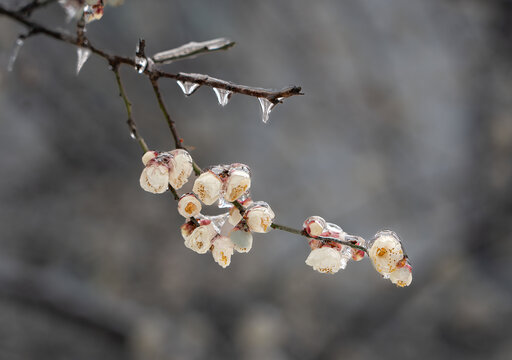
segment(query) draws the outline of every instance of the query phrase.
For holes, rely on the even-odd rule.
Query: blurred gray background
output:
[[[437,359],[510,359],[512,355],[512,280],[509,260],[512,254],[512,1],[461,0],[175,1],[127,1],[119,8],[106,8],[103,20],[89,24],[87,34],[94,45],[124,55],[133,55],[138,38],[145,37],[149,54],[190,42],[225,36],[238,42],[231,50],[165,66],[166,71],[198,72],[243,84],[271,88],[301,84],[306,96],[290,98],[272,112],[268,126],[261,122],[258,100],[236,94],[226,108],[219,107],[212,90],[204,87],[186,99],[174,81],[161,81],[164,98],[186,144],[197,148],[191,154],[201,166],[242,161],[253,169],[253,198],[269,202],[281,224],[297,227],[310,215],[319,215],[366,239],[382,228],[391,228],[400,234],[412,259],[414,279],[411,287],[400,290],[378,276],[368,261],[354,263],[334,276],[320,275],[304,264],[309,250],[304,238],[277,231],[257,236],[251,253],[233,257],[231,266],[223,271],[209,255],[200,256],[185,248],[178,229],[182,221],[170,196],[149,195],[139,187],[140,148],[129,136],[124,109],[112,73],[103,59],[92,56],[76,77],[76,48],[42,36],[27,40],[11,73],[5,71],[15,38],[25,29],[5,17],[0,17],[0,288],[0,359]],[[124,66],[122,74],[140,131],[153,149],[171,150],[171,138],[147,78]],[[72,29],[59,5],[52,5],[32,17],[52,27]],[[2,0],[2,4],[17,7],[22,1]]]

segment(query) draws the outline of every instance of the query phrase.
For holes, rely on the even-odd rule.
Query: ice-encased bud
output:
[[[224,199],[229,202],[232,202],[239,199],[251,186],[251,181],[250,174],[246,171],[239,169],[234,169],[229,172],[229,175],[226,181],[225,186]]]
[[[333,248],[329,247],[320,247],[322,248],[317,248],[311,251],[305,263],[310,266],[315,270],[321,273],[329,274],[333,274],[339,271],[342,266],[342,264],[340,252]]]
[[[101,0],[97,0],[99,1],[92,1],[92,3],[90,6],[89,4],[85,6],[83,11],[85,23],[89,23],[93,21],[101,19],[103,15],[103,4]]]
[[[215,228],[211,222],[209,222],[195,228],[188,236],[184,237],[185,241],[184,243],[186,247],[200,254],[204,254],[210,249],[213,238],[218,234]],[[182,236],[184,233],[183,228],[182,230]]]
[[[355,261],[361,261],[365,256],[365,251],[353,248],[351,250],[352,254],[351,258]],[[357,236],[356,239],[356,245],[363,246],[365,245],[365,240],[361,237]]]
[[[308,235],[316,237],[317,236],[321,236],[321,235],[326,227],[326,222],[322,217],[316,216],[311,216],[304,221],[303,226],[304,229]]]
[[[404,255],[400,240],[394,232],[387,230],[381,231],[376,234],[369,247],[368,254],[377,272],[386,276],[393,272],[397,267],[398,262],[403,259]]]
[[[235,228],[230,232],[229,237],[233,244],[235,250],[240,253],[246,253],[250,251],[252,247],[253,241],[253,237],[251,233],[242,229]]]
[[[146,166],[149,162],[149,161],[154,159],[157,157],[158,153],[159,152],[153,151],[147,151],[142,157],[142,164]]]
[[[193,170],[193,163],[192,159],[190,155],[186,150],[180,149],[176,149],[169,152],[172,156],[170,163],[169,180],[169,184],[175,189],[180,189],[188,180]]]
[[[220,177],[211,171],[206,171],[199,176],[194,182],[193,191],[202,202],[207,205],[210,205],[217,201],[220,195],[222,188],[223,183]]]
[[[409,264],[404,266],[400,268],[398,268],[390,274],[389,279],[391,282],[399,287],[403,287],[408,286],[411,284],[412,280],[412,269]]]
[[[221,267],[225,268],[230,265],[231,259],[232,254],[233,256],[234,250],[234,246],[232,242],[229,237],[219,235],[214,238],[212,245],[212,255],[214,259]]]
[[[268,204],[264,202],[256,202],[251,205],[247,210],[244,216],[247,222],[248,227],[250,231],[254,232],[263,233],[269,232],[271,228],[271,225],[275,217],[274,213]]]
[[[169,169],[167,166],[156,163],[153,163],[143,169],[140,179],[140,184],[142,188],[146,191],[156,194],[163,193],[168,189]]]
[[[190,193],[182,195],[178,202],[178,213],[186,218],[194,217],[198,215],[201,211],[202,207],[201,203],[194,194]]]
[[[236,206],[233,206],[230,208],[228,221],[231,225],[236,226],[242,219],[243,218],[239,210]],[[245,208],[252,204],[253,202],[250,197],[245,199],[244,201],[238,200],[241,205]]]

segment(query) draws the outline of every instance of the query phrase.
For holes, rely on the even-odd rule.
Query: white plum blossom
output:
[[[180,149],[176,149],[169,152],[173,156],[170,160],[169,180],[169,184],[175,189],[180,189],[188,180],[193,170],[193,163],[192,159],[190,155],[186,150]]]
[[[155,194],[159,194],[165,192],[168,188],[169,168],[166,166],[155,162],[150,164],[144,168],[140,177],[140,185],[145,191],[150,192]]]
[[[258,202],[252,204],[249,208],[244,215],[245,219],[246,219],[249,230],[253,232],[264,233],[269,232],[271,228],[271,225],[275,217],[275,215],[269,205],[263,202]]]
[[[250,251],[252,247],[253,242],[253,238],[252,234],[248,231],[241,229],[235,227],[230,233],[229,236],[233,244],[236,251],[240,253],[246,253]]]
[[[387,230],[381,231],[376,234],[369,248],[368,254],[377,272],[386,277],[391,273],[396,270],[398,264],[404,257],[404,255],[401,243],[398,237],[394,232]]]
[[[335,249],[328,246],[319,248],[313,249],[306,260],[305,263],[310,266],[315,270],[322,273],[329,274],[333,274],[339,271],[342,267],[342,259],[339,251]]]
[[[220,195],[223,184],[221,178],[217,175],[210,171],[206,171],[199,176],[194,182],[193,191],[202,202],[207,205],[210,205],[217,201]]]
[[[218,234],[215,228],[211,222],[205,220],[199,227],[195,227],[191,232],[189,226],[188,228],[186,223],[182,228],[182,235],[184,238],[184,243],[186,247],[200,254],[204,254],[210,249],[213,238]]]
[[[412,268],[407,264],[403,266],[399,268],[398,268],[390,274],[389,279],[391,282],[399,287],[405,287],[410,285],[412,281]]]
[[[226,180],[225,179],[224,199],[229,202],[232,202],[239,199],[251,186],[251,180],[249,172],[236,167],[230,171],[228,176]]]
[[[187,218],[198,216],[200,214],[202,207],[201,203],[194,194],[188,193],[181,196],[178,202],[178,210],[179,214]]]
[[[234,247],[233,243],[229,237],[219,235],[214,238],[212,245],[212,255],[214,259],[221,267],[225,268],[230,265],[231,259],[232,254],[233,256],[234,251]]]

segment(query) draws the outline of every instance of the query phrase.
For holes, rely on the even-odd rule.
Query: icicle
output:
[[[213,90],[215,93],[217,97],[218,101],[221,106],[226,106],[228,103],[232,95],[232,91],[227,90],[218,88],[213,88]]]
[[[265,98],[258,98],[259,101],[261,106],[262,112],[262,121],[265,123],[267,123],[269,119],[269,115],[272,110],[275,106],[275,104]]]
[[[199,84],[191,82],[186,81],[182,81],[178,80],[177,83],[180,87],[185,95],[188,96],[189,96],[195,92],[200,86]]]
[[[91,51],[87,48],[79,47],[77,50],[77,59],[76,74],[78,75],[81,69],[90,56],[91,55]]]
[[[14,64],[16,60],[20,50],[24,43],[24,39],[22,38],[18,38],[16,41],[10,57],[9,60],[7,68],[7,71],[11,72],[13,69]]]

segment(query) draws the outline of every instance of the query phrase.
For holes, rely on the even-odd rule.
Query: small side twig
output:
[[[57,2],[57,0],[34,0],[32,1],[26,5],[20,8],[17,12],[24,15],[29,16],[33,13],[32,12],[38,9],[46,6],[52,3]]]

